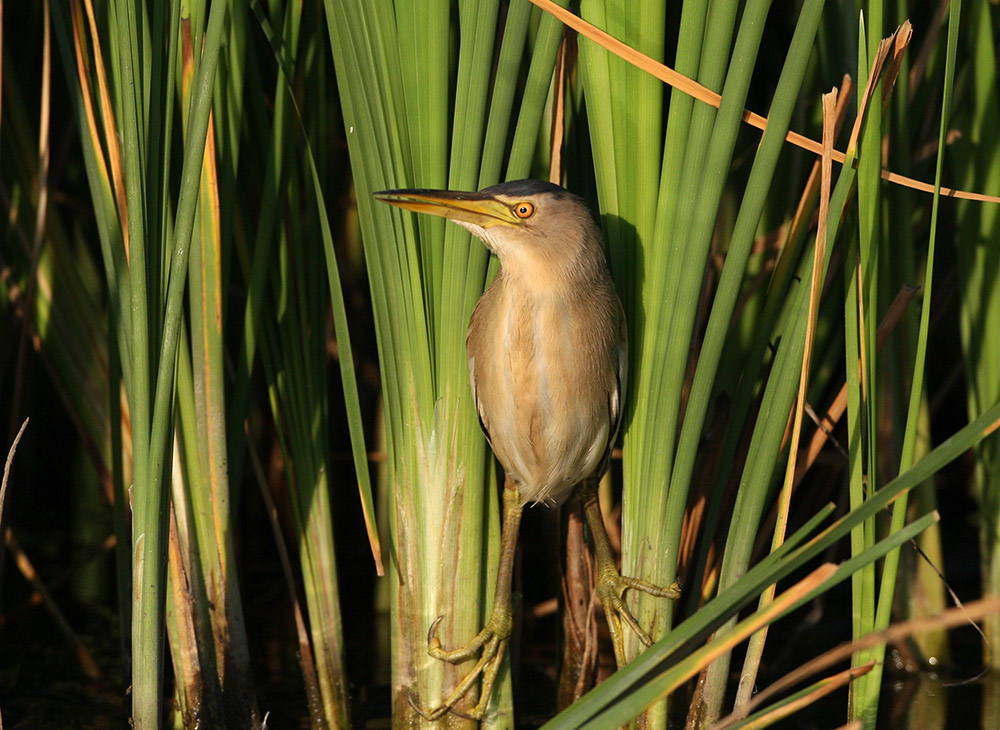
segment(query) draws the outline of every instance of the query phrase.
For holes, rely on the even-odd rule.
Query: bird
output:
[[[627,330],[624,312],[608,268],[600,228],[584,200],[560,186],[546,181],[527,179],[501,183],[476,192],[400,188],[374,193],[374,198],[406,210],[444,217],[468,230],[499,258],[499,270],[472,312],[466,343],[473,400],[483,432],[504,472],[501,548],[494,602],[487,625],[465,646],[446,651],[434,633],[442,617],[434,621],[428,633],[428,651],[431,657],[455,664],[478,658],[474,667],[440,706],[421,713],[433,721],[452,711],[481,677],[479,701],[464,717],[483,718],[513,629],[511,583],[521,514],[526,503],[561,504],[577,489],[594,544],[598,596],[603,603],[618,666],[625,664],[623,623],[631,628],[647,647],[652,641],[623,603],[623,593],[629,588],[672,599],[681,595],[676,583],[664,589],[640,579],[622,576],[616,567],[597,497],[596,483],[606,471],[622,420],[627,370]]]

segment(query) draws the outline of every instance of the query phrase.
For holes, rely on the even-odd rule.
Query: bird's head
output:
[[[510,274],[528,273],[541,267],[555,272],[561,270],[573,271],[593,265],[605,266],[599,230],[588,207],[581,199],[558,185],[542,181],[528,179],[502,183],[477,192],[460,192],[419,189],[390,190],[374,193],[377,199],[407,210],[444,217],[458,223],[483,241],[485,245],[499,257],[502,265]]]

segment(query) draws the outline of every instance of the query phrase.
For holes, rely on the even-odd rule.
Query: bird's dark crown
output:
[[[510,197],[528,196],[546,193],[561,197],[576,197],[563,187],[546,181],[534,179],[523,179],[505,182],[484,189],[480,192],[485,194],[502,195]]]

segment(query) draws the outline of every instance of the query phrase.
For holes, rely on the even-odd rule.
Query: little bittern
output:
[[[676,585],[664,590],[644,581],[621,576],[616,568],[597,499],[595,483],[605,473],[621,419],[626,371],[626,326],[623,310],[608,272],[599,229],[584,201],[557,185],[533,179],[500,184],[475,193],[413,189],[378,192],[374,197],[404,209],[448,218],[472,232],[499,258],[501,268],[473,311],[467,338],[468,361],[475,404],[484,433],[505,472],[502,546],[493,610],[486,627],[465,647],[446,652],[430,628],[429,655],[456,664],[480,655],[477,664],[442,705],[428,714],[435,719],[447,714],[482,675],[482,691],[472,716],[482,718],[510,636],[512,627],[511,578],[521,511],[526,502],[562,503],[576,485],[596,547],[598,595],[604,605],[618,665],[624,664],[623,620],[647,646],[651,640],[621,601],[627,587],[674,599],[678,594]]]

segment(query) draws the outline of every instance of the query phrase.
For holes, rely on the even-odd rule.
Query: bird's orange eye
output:
[[[529,202],[521,202],[516,205],[513,210],[516,216],[521,219],[526,219],[531,217],[535,210],[534,205]]]

